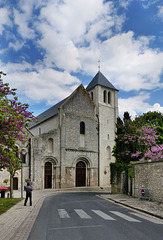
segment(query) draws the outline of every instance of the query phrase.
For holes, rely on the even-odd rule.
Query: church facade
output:
[[[38,123],[32,123],[29,129],[31,133],[30,141],[30,153],[29,150],[29,143],[28,146],[25,164],[23,169],[24,173],[23,178],[30,178],[34,189],[54,188],[69,188],[89,186],[93,187],[95,186],[110,187],[110,163],[114,162],[114,158],[111,154],[114,144],[116,128],[116,120],[118,116],[118,90],[107,80],[103,74],[99,71],[89,84],[86,89],[81,85],[68,97],[44,112],[38,116]],[[18,174],[18,188],[20,188],[20,174]]]

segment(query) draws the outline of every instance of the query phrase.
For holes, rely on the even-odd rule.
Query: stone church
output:
[[[34,189],[54,188],[70,188],[88,186],[92,187],[97,186],[106,187],[110,188],[110,163],[114,162],[114,158],[111,154],[114,144],[116,128],[116,121],[118,114],[118,91],[106,78],[103,74],[99,71],[86,88],[81,84],[70,96],[58,103],[39,115],[37,123],[31,123],[29,130],[30,134],[26,147],[18,146],[21,150],[25,150],[25,154],[22,155],[23,165],[23,184],[25,184],[25,179],[30,178],[32,185]],[[21,176],[20,171],[17,171],[14,182],[15,188],[20,188],[21,180]]]

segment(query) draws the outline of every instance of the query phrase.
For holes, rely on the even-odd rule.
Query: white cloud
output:
[[[31,20],[28,15],[24,14],[26,13],[21,13],[16,9],[14,9],[14,23],[17,25],[18,31],[22,38],[27,39],[33,39],[35,37],[35,33],[33,29],[31,29],[28,25],[28,21],[32,21]]]
[[[79,55],[78,50],[75,46],[73,42],[69,39],[66,38],[65,35],[59,34],[50,29],[43,37],[39,42],[40,46],[45,49],[46,49],[46,53],[45,57],[44,62],[48,68],[49,67],[56,66],[61,69],[65,69],[67,71],[76,71],[80,69],[81,67],[79,59]]]
[[[152,5],[156,4],[159,0],[138,0],[136,1],[140,3],[138,4],[142,4],[140,5],[145,9],[147,9]],[[120,0],[119,0],[119,5],[124,8],[127,9],[127,7],[133,2],[137,0]]]
[[[119,3],[121,7],[126,8],[130,5],[129,4],[134,0],[119,0]]]
[[[86,33],[90,28],[92,24],[96,23],[102,19],[105,19],[105,29],[107,21],[110,21],[110,16],[113,11],[113,4],[110,2],[105,3],[101,0],[75,0],[77,1],[69,0],[65,0],[61,5],[61,1],[50,1],[46,6],[41,9],[40,20],[46,22],[56,33],[63,34],[63,32],[65,36],[70,39],[75,43],[80,43],[82,39]]]
[[[119,15],[117,9],[114,5],[114,1],[92,0],[42,0],[21,0],[17,2],[18,6],[13,9],[13,22],[17,31],[15,35],[10,37],[11,41],[8,46],[16,51],[21,49],[27,41],[32,39],[32,44],[44,54],[43,61],[36,60],[36,64],[33,66],[25,61],[19,64],[15,64],[9,63],[5,65],[2,63],[3,70],[8,73],[7,79],[11,79],[10,83],[12,87],[18,88],[21,95],[26,95],[28,100],[31,99],[38,102],[43,100],[49,104],[62,99],[69,95],[80,82],[77,78],[71,75],[72,72],[81,72],[90,75],[96,74],[98,67],[98,60],[101,59],[101,71],[118,89],[126,91],[136,90],[138,91],[159,88],[163,88],[160,78],[163,71],[163,53],[157,49],[150,48],[151,41],[155,40],[153,36],[144,36],[136,37],[132,31],[121,33],[123,24],[126,19],[125,15]],[[127,102],[131,100],[129,105],[132,116],[139,112],[147,111],[144,109],[156,108],[163,109],[157,104],[151,105],[146,102],[151,98],[148,94],[141,94],[130,99],[120,99],[120,111],[122,112],[125,107]],[[4,30],[5,23],[11,25],[11,21],[7,9],[0,10],[0,35]],[[119,4],[124,8],[128,7],[132,0],[119,0]],[[139,0],[146,7],[151,5],[153,1]],[[163,18],[163,7],[159,6],[158,17]],[[1,48],[0,53],[3,54],[4,50]],[[52,68],[61,69],[58,71]],[[21,38],[17,38],[18,33]],[[36,10],[37,14],[33,15]]]
[[[141,2],[143,7],[146,9],[147,9],[152,5],[156,4],[159,0],[140,0],[140,2]]]
[[[148,108],[147,109],[145,112],[152,111],[157,111],[163,113],[163,107],[158,103],[156,103],[152,106],[151,106]]]
[[[122,119],[123,117],[124,112],[128,111],[133,119],[134,119],[136,115],[140,115],[146,112],[151,111],[158,111],[163,113],[163,107],[158,103],[154,103],[156,104],[151,105],[147,102],[150,98],[150,94],[148,93],[142,92],[138,95],[133,97],[131,97],[124,99],[120,98],[119,101],[119,115]]]
[[[158,12],[157,16],[162,20],[163,20],[163,6],[158,6]]]
[[[99,37],[107,38],[113,35],[112,30],[117,31],[121,30],[125,17],[117,14],[117,11],[112,2],[105,2],[102,0],[75,0],[77,1],[69,0],[62,2],[58,0],[54,1],[42,1],[41,3],[37,0],[30,0],[28,1],[20,0],[18,7],[13,9],[14,17],[14,22],[17,27],[17,31],[24,41],[30,39],[34,39],[36,44],[42,49],[43,48],[45,53],[44,64],[48,67],[56,67],[70,72],[82,70],[81,57],[79,54],[79,48],[86,44],[90,45],[92,41],[102,42]],[[24,43],[16,41],[14,43],[13,41],[8,45],[15,50],[20,50]],[[33,13],[36,9],[40,9],[40,15],[34,17]]]
[[[5,25],[11,26],[12,24],[9,17],[9,10],[6,8],[0,8],[0,36],[2,34],[5,28]]]
[[[75,77],[70,75],[67,71],[61,72],[49,68],[44,68],[39,62],[33,66],[25,62],[22,64],[10,64],[6,65],[3,69],[7,69],[7,75],[4,80],[10,83],[11,88],[17,88],[19,96],[26,97],[27,102],[32,100],[36,102],[44,101],[49,104],[54,104],[59,100],[63,99],[72,93],[72,89],[80,84],[80,80]]]
[[[163,70],[163,52],[160,52],[155,49],[152,49],[147,46],[152,39],[152,37],[141,37],[135,40],[134,33],[130,31],[126,33],[116,35],[101,43],[97,42],[92,42],[90,46],[85,48],[84,47],[80,49],[80,57],[83,68],[88,74],[95,74],[96,69],[94,65],[101,58],[101,69],[104,74],[112,79],[112,83],[116,85],[120,89],[127,91],[135,90],[159,88],[163,87],[163,85],[160,81],[160,76]]]
[[[75,1],[69,0],[65,0],[61,5],[61,1],[49,1],[47,5],[42,8],[39,18],[39,22],[34,23],[39,34],[41,34],[40,40],[38,42],[39,46],[45,50],[46,56],[45,63],[49,66],[53,66],[54,62],[58,68],[64,69],[68,71],[77,71],[82,69],[81,61],[82,62],[81,57],[79,53],[79,49],[86,45],[90,45],[93,41],[97,42],[101,42],[99,36],[107,38],[112,35],[112,30],[113,26],[118,32],[121,28],[124,21],[124,16],[118,16],[112,2],[107,2],[105,3],[101,0],[79,0]]]
[[[16,51],[20,50],[24,45],[24,42],[23,41],[15,40],[15,42],[10,42],[8,47],[11,48],[12,48]]]

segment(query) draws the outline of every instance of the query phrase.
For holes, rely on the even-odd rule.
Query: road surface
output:
[[[31,232],[28,240],[95,240],[152,240],[156,239],[161,240],[163,239],[163,221],[155,218],[118,205],[103,199],[96,197],[97,193],[81,193],[61,193],[46,198],[41,208]]]

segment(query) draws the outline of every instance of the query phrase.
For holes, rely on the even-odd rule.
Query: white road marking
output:
[[[134,212],[129,212],[129,214],[131,214],[142,219],[144,219],[153,223],[158,224],[163,224],[163,221],[161,220],[146,216],[146,215],[141,214]],[[118,211],[111,211],[109,212],[128,221],[133,222],[141,222],[141,221],[129,216]],[[99,216],[100,217],[106,220],[111,220],[115,221],[116,219],[103,212],[99,210],[90,210]],[[84,210],[80,209],[74,209],[74,210],[78,215],[81,219],[92,219],[92,217],[87,214]],[[70,217],[66,210],[64,209],[58,209],[58,213],[60,218],[70,218]]]
[[[135,212],[130,212],[130,214],[134,215],[141,218],[154,223],[157,224],[163,224],[163,221],[161,220],[155,219],[151,217],[149,217],[145,215],[140,214]]]
[[[99,210],[92,210],[92,211],[102,218],[106,220],[115,220],[115,219],[106,214]]]
[[[78,228],[80,229],[85,228],[92,228],[103,227],[103,225],[93,225],[87,226],[89,225],[85,226],[79,226],[65,227],[50,228],[49,227],[48,231],[61,230],[75,229],[79,229]]]
[[[128,221],[133,222],[142,222],[138,220],[128,216],[120,212],[116,211],[109,211],[112,213]]]
[[[61,219],[62,218],[70,218],[70,217],[65,209],[58,209],[58,213]]]
[[[86,219],[91,219],[91,217],[85,212],[81,209],[74,209],[76,213],[81,217],[79,218]]]

